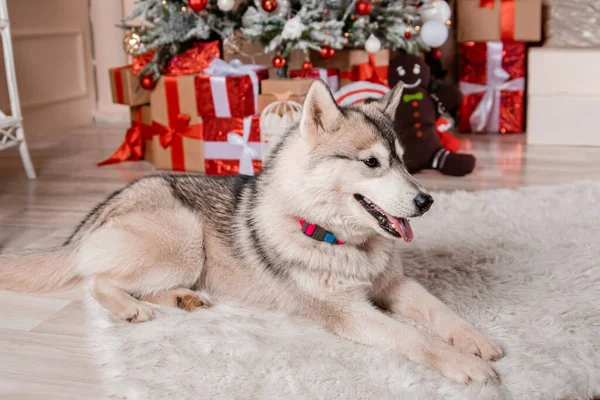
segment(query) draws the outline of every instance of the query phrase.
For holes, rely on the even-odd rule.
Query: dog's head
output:
[[[378,101],[348,106],[338,106],[329,89],[322,81],[315,81],[306,96],[298,135],[289,138],[290,145],[284,145],[286,154],[282,159],[287,171],[293,170],[292,174],[288,175],[287,190],[294,193],[295,212],[300,216],[318,223],[344,230],[347,235],[372,235],[374,231],[384,236],[402,238],[407,242],[412,241],[413,235],[408,219],[419,216],[426,212],[433,202],[432,198],[407,171],[402,160],[403,149],[394,130],[393,118],[402,94],[402,84],[398,85]]]

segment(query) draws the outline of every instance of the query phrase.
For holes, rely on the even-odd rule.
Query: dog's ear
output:
[[[311,86],[304,101],[302,116],[300,124],[300,130],[302,137],[310,140],[325,132],[330,131],[333,127],[341,114],[337,104],[334,99],[328,86],[321,80],[315,80]]]
[[[395,117],[396,110],[401,100],[404,86],[403,82],[400,81],[387,93],[380,99],[375,102],[371,103],[372,104],[379,108],[380,111],[391,119],[393,120]]]

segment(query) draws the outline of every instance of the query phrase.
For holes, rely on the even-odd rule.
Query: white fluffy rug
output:
[[[470,193],[437,194],[435,206],[424,218],[414,220],[415,242],[406,246],[406,270],[470,322],[488,334],[504,347],[507,357],[493,364],[503,379],[499,387],[493,384],[464,386],[452,383],[435,373],[410,363],[388,352],[352,343],[325,332],[308,322],[278,314],[243,308],[232,304],[217,304],[213,308],[189,314],[176,309],[166,309],[152,322],[135,325],[110,320],[103,309],[91,302],[90,311],[93,341],[105,366],[106,385],[112,393],[129,400],[178,399],[478,399],[584,399],[600,394],[600,183],[587,182],[555,187],[543,187]]]

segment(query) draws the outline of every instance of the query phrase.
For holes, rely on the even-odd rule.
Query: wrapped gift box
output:
[[[260,118],[256,116],[249,116],[244,118],[213,118],[209,117],[204,119],[204,145],[205,171],[207,175],[233,175],[238,174],[253,175],[261,169],[262,149],[260,130]]]
[[[313,82],[313,78],[293,78],[289,79],[268,79],[261,82],[261,93],[259,96],[259,112],[261,112],[270,104],[279,100],[290,100],[302,104],[309,89]]]
[[[303,104],[306,95],[286,95],[264,94],[259,94],[259,113],[262,113],[268,105],[272,104],[273,102],[281,100],[292,101],[296,102],[300,104]]]
[[[544,13],[545,32],[545,39],[544,46],[551,47],[580,48],[596,48],[600,47],[600,26],[598,20],[600,13],[600,3],[596,0],[547,0],[543,3],[547,6],[547,12]]]
[[[181,171],[191,171],[204,172],[204,155],[202,118],[197,115],[197,109],[194,83],[195,75],[188,75],[174,76],[166,75],[161,77],[151,95],[152,137],[151,143],[147,143],[147,159],[153,163],[157,168]]]
[[[136,106],[148,104],[150,100],[150,92],[141,88],[138,77],[133,74],[133,69],[131,65],[109,69],[110,82],[113,101],[115,103]]]
[[[311,58],[315,67],[330,69],[338,69],[340,71],[340,77],[339,88],[356,81],[369,81],[375,83],[387,84],[388,67],[390,59],[390,49],[383,49],[375,53],[369,53],[365,50],[351,49],[344,49],[342,50],[337,50],[332,58],[328,60],[323,60],[317,55]]]
[[[204,74],[197,75],[195,79],[195,85],[198,109],[197,114],[203,117],[234,118],[241,118],[258,113],[258,95],[260,91],[260,82],[268,77],[268,69],[263,66],[242,64],[238,61],[229,63],[215,58],[208,69],[204,70]]]
[[[324,81],[328,85],[332,92],[336,92],[339,88],[339,84],[340,70],[333,68],[313,68],[309,70],[298,69],[296,70],[291,70],[289,74],[290,78],[307,78],[320,79]]]
[[[600,146],[600,136],[596,117],[600,108],[600,76],[597,71],[600,64],[600,51],[592,49],[531,48],[528,55],[528,73],[527,142],[532,144],[588,146]]]
[[[116,151],[107,159],[99,163],[98,166],[102,166],[106,165],[119,163],[125,161],[136,161],[141,160],[143,156],[146,160],[148,155],[144,150],[144,143],[152,140],[151,118],[150,105],[131,107],[131,126],[126,132],[124,141]]]
[[[537,42],[541,40],[542,13],[542,0],[457,0],[457,21],[458,31],[457,36],[458,42],[479,41],[520,41]]]
[[[211,41],[209,42],[198,42],[193,44],[192,47],[172,58],[168,64],[166,73],[172,75],[182,75],[200,73],[209,66],[213,59],[221,57],[220,41]],[[154,58],[155,51],[153,50],[146,53],[132,57],[133,74],[138,75],[143,68]]]
[[[246,64],[255,64],[269,66],[271,65],[273,56],[269,53],[265,53],[263,45],[245,40],[244,36],[240,31],[236,31],[233,43],[229,42],[225,42],[223,48],[223,59],[228,62],[235,60],[239,60]],[[299,50],[295,50],[291,52],[287,58],[287,67],[290,69],[296,69],[301,68],[302,64],[305,59],[305,56],[303,52]],[[274,67],[269,69],[273,71],[277,71]]]
[[[518,133],[523,131],[526,47],[524,42],[469,42],[460,44],[459,75],[460,87],[463,97],[460,105],[459,130],[463,132],[485,132]]]

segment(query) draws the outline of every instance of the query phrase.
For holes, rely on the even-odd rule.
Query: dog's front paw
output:
[[[153,310],[150,306],[143,302],[138,302],[130,304],[130,306],[122,310],[117,315],[122,319],[132,323],[138,323],[152,320],[154,318],[154,314]]]
[[[453,350],[453,354],[448,357],[444,357],[439,364],[439,369],[442,375],[450,379],[460,383],[468,384],[472,382],[484,382],[488,381],[499,382],[499,377],[496,371],[486,361],[472,355],[461,353]]]
[[[207,308],[211,306],[210,301],[206,298],[197,293],[189,291],[192,293],[176,297],[177,308],[183,309],[187,311],[192,311],[198,308]]]
[[[453,346],[463,352],[475,355],[485,360],[497,361],[503,357],[503,352],[501,348],[489,338],[485,335],[477,330],[465,324],[461,324],[451,329],[447,336],[446,341]]]

